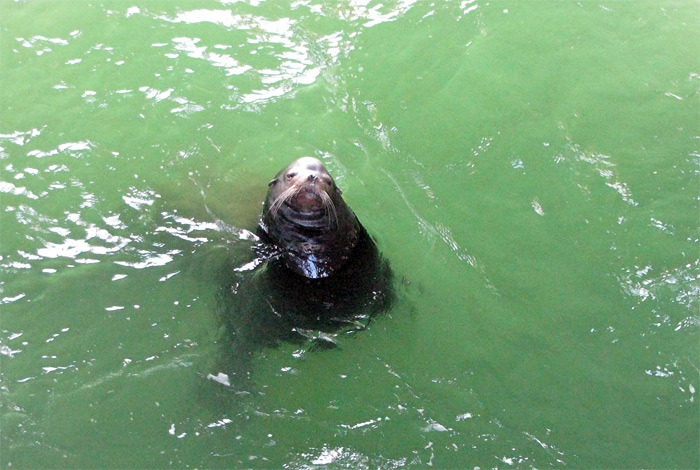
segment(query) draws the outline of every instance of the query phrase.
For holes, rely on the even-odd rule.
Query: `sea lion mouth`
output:
[[[320,189],[312,185],[308,185],[303,187],[290,198],[287,202],[288,204],[298,210],[306,212],[315,212],[322,209],[324,207],[322,193],[326,193]]]
[[[307,183],[293,185],[281,193],[272,203],[269,208],[270,215],[275,219],[281,211],[285,214],[284,218],[291,222],[301,226],[324,226],[329,228],[338,225],[337,213],[334,202],[323,186],[316,182],[312,181]],[[291,212],[282,208],[289,208]]]

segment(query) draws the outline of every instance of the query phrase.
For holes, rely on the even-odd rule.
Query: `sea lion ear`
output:
[[[268,184],[268,187],[271,187],[276,184],[278,180],[276,179],[271,180]]]

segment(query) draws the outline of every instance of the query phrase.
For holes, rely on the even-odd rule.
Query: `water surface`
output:
[[[428,468],[697,468],[700,464],[698,304],[699,33],[700,12],[695,1],[489,1],[416,2],[133,1],[0,1],[0,294],[1,466],[11,468]],[[391,308],[355,335],[337,333],[335,349],[288,343],[255,352],[245,380],[233,380],[220,289],[233,267],[243,268],[256,258],[245,231],[254,229],[270,177],[303,154],[322,159],[394,271],[396,299]]]

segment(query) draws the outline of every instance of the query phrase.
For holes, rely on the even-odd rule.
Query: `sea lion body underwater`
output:
[[[287,268],[309,279],[324,278],[330,276],[342,268],[351,256],[361,236],[368,236],[354,213],[343,200],[340,190],[320,160],[312,157],[302,157],[281,170],[269,184],[269,189],[264,204],[258,232],[266,239],[280,249],[281,255]]]

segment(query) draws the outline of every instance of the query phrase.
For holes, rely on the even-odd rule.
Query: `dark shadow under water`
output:
[[[310,351],[336,347],[339,335],[352,334],[365,329],[375,315],[388,311],[394,300],[393,275],[387,260],[381,256],[374,242],[363,227],[360,238],[350,258],[344,266],[330,277],[318,279],[305,278],[288,269],[273,246],[263,242],[255,247],[258,265],[255,269],[244,271],[230,263],[223,271],[219,310],[224,331],[219,340],[223,349],[217,369],[226,375],[224,383],[228,382],[236,391],[247,389],[256,354],[265,348],[274,348],[285,342],[295,343]]]

